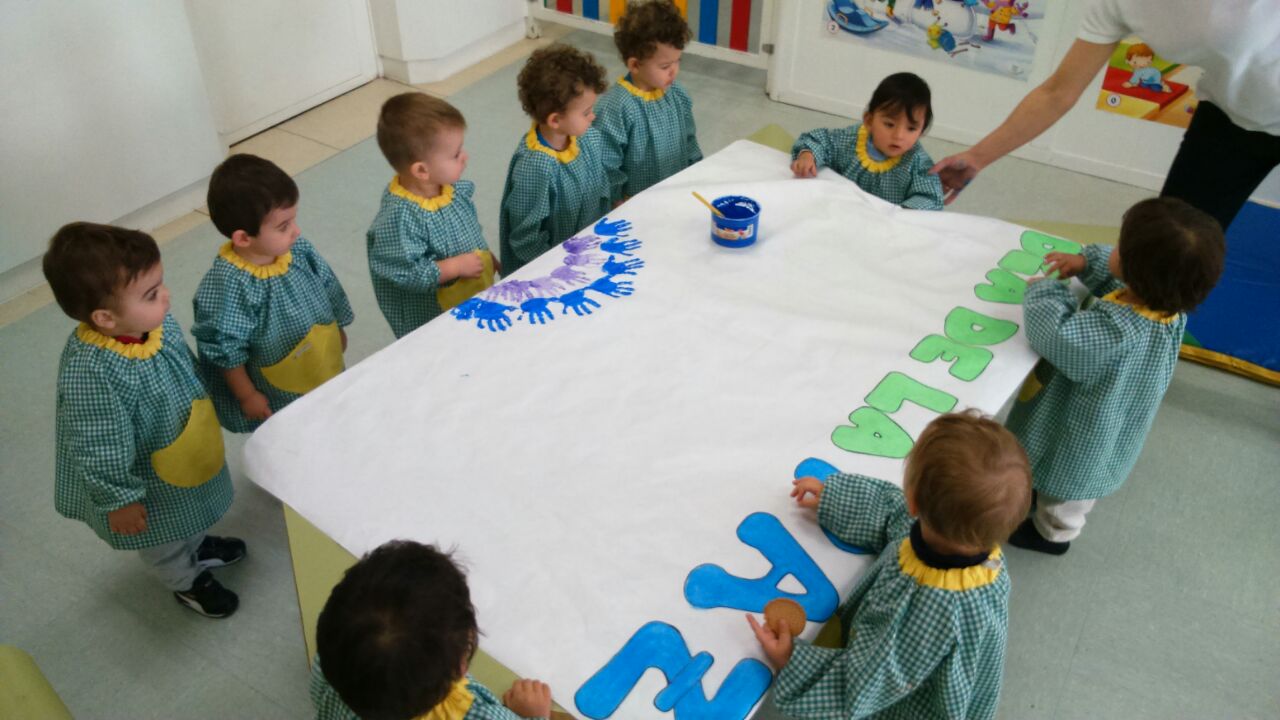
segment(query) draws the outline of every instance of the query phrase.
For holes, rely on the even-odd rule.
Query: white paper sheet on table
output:
[[[760,578],[771,565],[734,535],[742,520],[756,511],[776,515],[845,597],[869,559],[836,549],[788,496],[796,463],[815,456],[846,470],[900,481],[901,461],[850,453],[832,444],[832,434],[886,374],[897,371],[992,414],[1012,395],[1036,359],[1021,334],[991,348],[995,359],[977,379],[967,383],[948,374],[950,363],[913,361],[908,354],[924,336],[942,333],[944,317],[957,306],[1021,323],[1021,306],[980,300],[974,289],[1005,254],[1019,249],[1023,228],[995,220],[954,214],[904,211],[870,196],[828,170],[814,180],[793,180],[784,154],[743,140],[640,195],[609,216],[629,221],[643,269],[612,279],[633,282],[634,295],[614,298],[587,291],[600,304],[584,317],[552,302],[553,320],[539,325],[513,308],[510,328],[497,332],[447,314],[362,362],[269,420],[245,448],[249,475],[357,556],[394,537],[455,546],[466,565],[487,652],[519,674],[546,679],[559,703],[577,714],[573,694],[647,622],[660,621],[678,628],[691,653],[709,651],[715,661],[702,680],[708,697],[741,658],[764,659],[739,609],[694,609],[682,594],[686,578],[696,566],[712,562],[741,577]],[[708,197],[744,193],[763,205],[758,244],[730,251],[710,243],[708,211],[689,195],[695,189]],[[647,672],[613,717],[660,716],[653,699],[668,684],[659,673]],[[909,402],[890,416],[913,436],[936,414]],[[558,247],[521,270],[514,279],[533,279],[564,263],[565,251]]]

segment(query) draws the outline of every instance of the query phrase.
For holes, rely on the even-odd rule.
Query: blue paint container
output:
[[[743,196],[721,196],[712,201],[712,205],[724,215],[723,218],[712,213],[712,222],[711,237],[714,242],[725,247],[738,248],[749,246],[758,239],[760,205],[753,199]]]

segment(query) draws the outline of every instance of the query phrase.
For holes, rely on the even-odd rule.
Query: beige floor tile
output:
[[[206,207],[202,212],[192,212],[153,230],[151,234],[158,244],[162,246],[184,233],[209,220]]]
[[[299,135],[294,134],[277,127],[265,131],[231,147],[231,153],[249,153],[271,160],[292,176],[339,152],[336,148]]]
[[[521,60],[537,49],[548,45],[570,33],[572,29],[562,25],[542,23],[542,37],[536,40],[522,40],[483,60],[441,81],[414,85],[414,87],[429,93],[447,98],[468,86],[488,76],[513,62]]]
[[[284,123],[276,128],[339,149],[346,149],[365,139],[374,135],[379,111],[383,103],[392,96],[414,90],[414,88],[385,78],[379,78],[316,107]]]
[[[19,295],[0,305],[0,327],[6,326],[23,318],[53,302],[54,298],[50,287],[46,284]]]

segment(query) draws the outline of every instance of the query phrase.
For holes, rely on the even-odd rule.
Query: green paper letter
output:
[[[1022,304],[1027,282],[1004,269],[993,269],[985,275],[991,284],[982,284],[975,286],[975,295],[980,299],[991,302],[1006,304]]]
[[[997,263],[1000,268],[1023,275],[1034,275],[1041,269],[1042,258],[1030,252],[1023,250],[1011,250]]]
[[[898,424],[882,412],[873,408],[864,406],[857,409],[848,417],[853,426],[839,426],[833,431],[831,439],[836,446],[849,452],[898,459],[906,457],[913,445],[913,440]]]
[[[929,387],[902,373],[894,371],[885,376],[879,383],[866,397],[867,404],[883,413],[891,413],[899,410],[907,400],[937,413],[949,412],[957,403],[957,398],[939,390]]]
[[[1079,254],[1083,248],[1080,244],[1072,241],[1031,230],[1022,233],[1021,238],[1022,248],[1027,251],[1042,258],[1051,252],[1059,252],[1071,254]]]
[[[934,334],[926,337],[911,351],[910,356],[914,359],[927,363],[941,358],[945,362],[954,362],[948,370],[951,375],[967,382],[974,380],[983,372],[994,357],[991,351],[962,344],[951,338]]]
[[[968,345],[995,345],[1007,340],[1015,334],[1019,325],[1014,322],[991,317],[963,307],[956,307],[946,317],[944,323],[945,334],[955,341]]]

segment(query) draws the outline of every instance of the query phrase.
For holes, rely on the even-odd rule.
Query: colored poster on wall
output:
[[[1198,102],[1195,92],[1195,85],[1202,72],[1198,67],[1177,64],[1160,57],[1152,48],[1135,37],[1130,37],[1118,44],[1106,67],[1096,106],[1099,110],[1125,116],[1184,128],[1188,127]]]
[[[827,0],[823,20],[829,33],[866,46],[930,59],[970,69],[1025,81],[1031,75],[1035,53],[1048,0]]]

